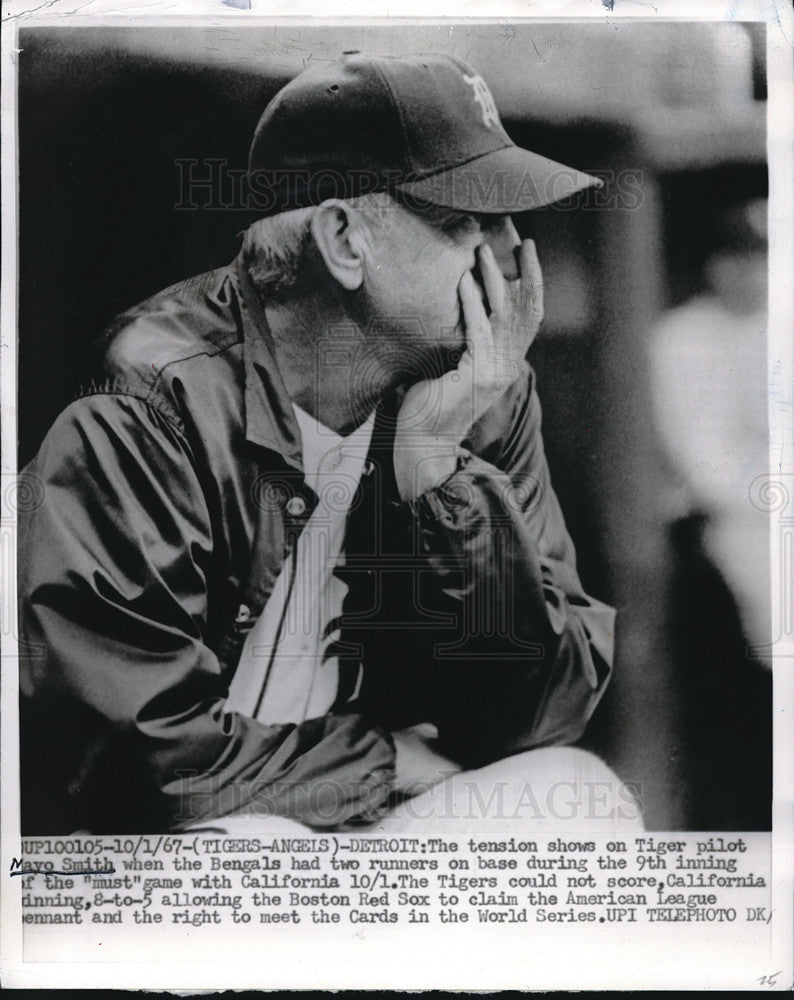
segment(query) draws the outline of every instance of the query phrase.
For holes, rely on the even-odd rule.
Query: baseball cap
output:
[[[305,70],[280,90],[266,108],[256,128],[250,150],[248,170],[250,207],[263,216],[319,203],[329,197],[349,198],[375,191],[395,190],[410,198],[460,210],[481,213],[508,214],[549,205],[601,181],[592,176],[515,145],[502,126],[491,92],[482,77],[462,60],[444,53],[393,57],[368,55],[355,51]]]

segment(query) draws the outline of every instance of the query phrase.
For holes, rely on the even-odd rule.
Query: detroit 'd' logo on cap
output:
[[[471,76],[463,74],[464,81],[471,86],[474,93],[474,100],[481,108],[483,124],[489,127],[499,125],[498,112],[491,93],[487,85],[481,76],[477,74]]]

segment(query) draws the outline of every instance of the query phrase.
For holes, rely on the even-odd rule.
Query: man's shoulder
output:
[[[83,392],[111,391],[124,392],[148,398],[162,387],[172,372],[189,378],[191,369],[200,370],[208,359],[219,356],[243,341],[239,299],[231,267],[225,267],[190,278],[166,288],[116,317],[94,344],[90,379],[83,387]]]

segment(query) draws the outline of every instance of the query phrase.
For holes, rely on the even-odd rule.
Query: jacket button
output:
[[[286,505],[286,512],[292,516],[297,517],[303,514],[306,509],[306,504],[303,498],[299,496],[293,496],[288,501]]]
[[[236,616],[236,623],[240,624],[248,621],[251,617],[251,609],[246,605],[241,603]]]

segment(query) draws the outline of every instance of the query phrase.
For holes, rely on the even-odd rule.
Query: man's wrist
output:
[[[435,785],[462,771],[462,766],[436,749],[437,732],[434,726],[426,724],[420,724],[413,727],[392,733],[395,747],[395,770],[394,791],[414,796],[428,790]]]

